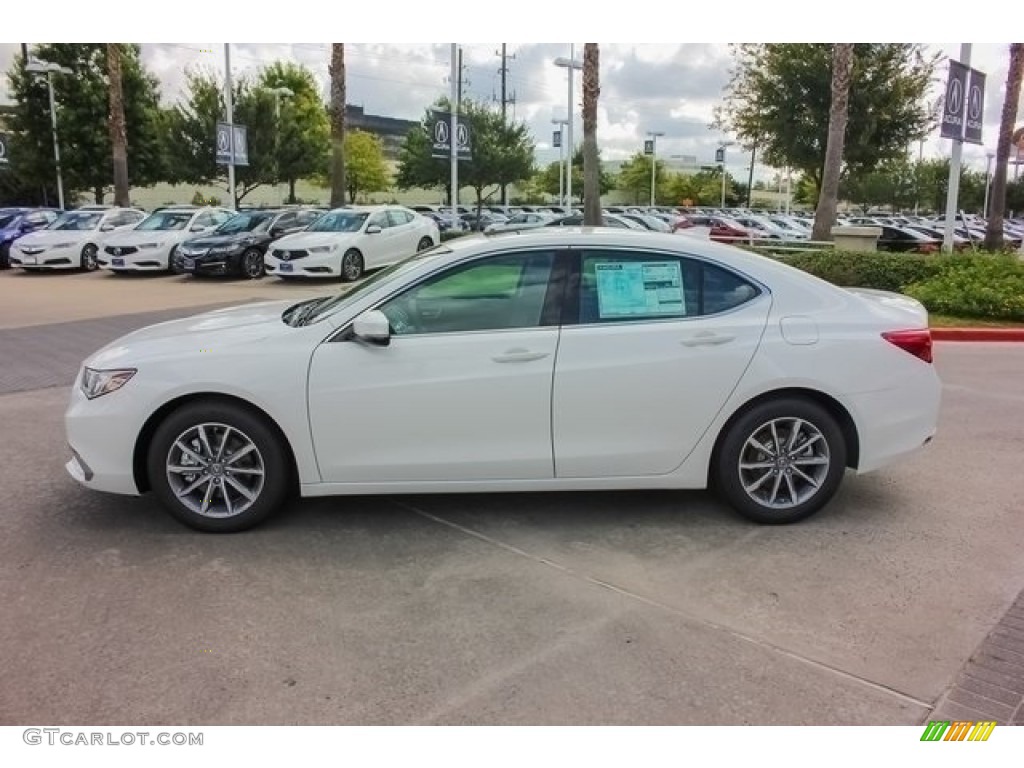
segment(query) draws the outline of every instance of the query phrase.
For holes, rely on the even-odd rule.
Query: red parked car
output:
[[[715,217],[710,220],[711,231],[709,236],[711,240],[724,243],[734,243],[747,241],[756,236],[733,220],[719,217]]]

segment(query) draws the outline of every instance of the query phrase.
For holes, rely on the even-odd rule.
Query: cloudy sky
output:
[[[658,156],[687,155],[709,163],[723,135],[707,126],[729,75],[731,60],[728,45],[719,43],[651,44],[601,44],[601,92],[598,137],[606,159],[626,159],[641,147],[647,130],[664,131],[658,142]],[[437,96],[449,92],[450,44],[347,44],[346,55],[349,103],[361,105],[370,113],[416,120]],[[565,116],[567,100],[567,72],[553,65],[554,58],[569,55],[570,43],[558,44],[508,44],[509,61],[508,89],[517,99],[511,108],[517,118],[527,121],[538,143],[538,159],[543,163],[557,158],[558,150],[550,147],[553,117]],[[224,70],[223,43],[185,43],[181,44],[142,44],[145,65],[161,80],[163,99],[171,104],[181,96],[185,73],[191,67]],[[232,44],[232,69],[237,73],[254,71],[278,59],[294,60],[312,69],[327,99],[329,43]],[[994,147],[1009,56],[1005,44],[973,44],[971,65],[988,74],[984,134],[989,151]],[[463,44],[464,94],[476,100],[500,99],[500,43]],[[986,149],[965,144],[964,160],[983,170]],[[0,69],[8,71],[18,50],[18,44],[0,44]],[[925,156],[949,155],[950,142],[934,138],[925,145]],[[959,44],[931,44],[931,48],[944,56],[959,57]],[[745,161],[736,154],[729,163],[733,173],[745,172]],[[0,102],[8,102],[6,79],[0,85]],[[768,178],[773,171],[758,166],[757,177]],[[577,74],[576,101],[580,101],[580,80]],[[577,43],[576,56],[582,58],[582,43]],[[940,79],[945,77],[945,63],[939,66]],[[582,131],[577,112],[577,140]]]

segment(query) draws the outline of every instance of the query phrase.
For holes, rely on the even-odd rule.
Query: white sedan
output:
[[[10,264],[28,270],[81,269],[91,271],[98,269],[98,253],[109,237],[120,230],[133,228],[147,216],[142,210],[124,208],[94,208],[88,207],[63,213],[55,221],[45,228],[26,235],[16,240],[10,251]]]
[[[187,206],[171,206],[156,210],[132,229],[114,234],[109,237],[98,257],[99,267],[116,272],[141,271],[167,271],[170,267],[170,260],[177,247],[186,240],[211,231],[234,215],[233,211],[223,208]]]
[[[935,435],[940,398],[926,311],[916,301],[897,294],[835,287],[779,262],[729,246],[671,235],[607,229],[544,228],[510,237],[470,236],[430,249],[378,273],[342,295],[245,305],[144,328],[115,341],[88,358],[78,374],[66,414],[70,474],[88,488],[124,494],[153,493],[177,519],[200,530],[235,531],[255,525],[285,504],[291,489],[306,497],[359,494],[718,488],[737,511],[761,523],[786,523],[808,517],[833,497],[847,468],[865,474],[921,449]]]
[[[343,207],[328,212],[303,231],[282,237],[275,242],[264,258],[266,273],[283,277],[338,277],[347,281],[357,280],[368,270],[392,264],[441,242],[438,225],[432,220],[402,206]]]

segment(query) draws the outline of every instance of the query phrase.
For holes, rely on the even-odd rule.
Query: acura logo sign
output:
[[[290,255],[289,251],[286,250],[281,252],[281,260],[286,261],[290,260]]]
[[[115,247],[113,250],[114,255],[121,255],[122,251],[123,250],[119,247]]]

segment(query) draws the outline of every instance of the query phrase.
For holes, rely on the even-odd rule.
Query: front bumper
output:
[[[128,255],[122,255],[112,254],[104,249],[98,253],[97,260],[100,267],[113,271],[166,271],[169,267],[169,249],[165,248],[140,250]]]
[[[239,271],[238,264],[243,248],[226,254],[209,254],[198,256],[191,256],[184,254],[176,255],[177,270],[187,274],[220,275],[232,274]]]
[[[73,247],[57,249],[49,248],[37,254],[27,254],[21,251],[19,247],[15,246],[10,249],[9,258],[11,267],[20,267],[24,269],[74,269],[80,267],[81,253],[79,248]]]
[[[145,420],[140,410],[135,407],[130,392],[120,390],[89,401],[80,389],[80,374],[72,388],[69,405],[65,413],[65,426],[67,441],[73,457],[64,466],[73,479],[90,489],[128,495],[140,495],[134,476],[133,459],[135,442]]]
[[[311,254],[298,259],[282,260],[269,253],[264,257],[265,270],[269,274],[287,277],[293,276],[308,277],[335,277],[341,275],[341,251],[336,250],[328,253]]]

